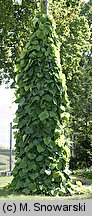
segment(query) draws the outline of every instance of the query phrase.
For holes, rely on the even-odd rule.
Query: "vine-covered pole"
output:
[[[46,12],[47,15],[48,13],[48,0],[41,0],[41,3],[42,11]]]

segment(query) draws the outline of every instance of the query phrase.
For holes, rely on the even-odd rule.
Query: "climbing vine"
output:
[[[18,103],[18,109],[16,113],[15,126],[18,129],[15,133],[16,145],[16,163],[14,168],[13,173],[14,178],[11,184],[11,188],[17,191],[21,191],[22,193],[29,194],[62,195],[62,194],[71,193],[72,189],[72,186],[70,182],[68,165],[70,153],[69,148],[65,145],[66,141],[65,134],[65,129],[66,123],[69,117],[68,108],[68,102],[67,98],[66,89],[65,77],[61,70],[59,50],[60,45],[57,36],[55,32],[55,24],[52,17],[48,16],[44,14],[39,14],[34,21],[34,25],[33,32],[29,37],[28,41],[18,60],[18,67],[16,79],[17,84],[16,97],[16,103]]]

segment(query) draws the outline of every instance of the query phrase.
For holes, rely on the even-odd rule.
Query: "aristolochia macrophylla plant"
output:
[[[18,129],[15,135],[16,141],[16,163],[14,168],[13,173],[14,178],[11,184],[11,186],[14,190],[22,192],[26,194],[31,194],[60,195],[65,194],[71,192],[71,185],[69,177],[68,163],[70,154],[70,152],[68,148],[65,144],[66,141],[64,133],[64,129],[66,125],[67,120],[69,116],[68,111],[68,104],[66,90],[65,77],[61,70],[59,51],[59,42],[57,36],[55,32],[55,25],[52,18],[44,14],[37,16],[34,22],[34,27],[33,32],[30,36],[28,41],[25,47],[20,56],[19,62],[19,66],[17,72],[17,82],[16,99],[16,103],[18,103],[18,109],[16,113],[16,123],[15,127]]]

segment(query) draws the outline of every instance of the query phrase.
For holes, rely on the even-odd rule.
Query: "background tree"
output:
[[[35,12],[37,9],[37,4],[35,0],[29,1],[31,0],[22,0],[22,4],[19,4],[18,1],[8,0],[0,1],[0,2],[0,51],[1,49],[0,56],[0,81],[1,83],[3,79],[7,82],[11,80],[11,81],[14,85],[15,81],[15,77],[16,70],[15,66],[17,57],[18,59],[19,54],[23,48],[25,44],[25,41],[31,30],[31,26],[32,20],[35,14]]]
[[[92,83],[92,74],[91,70],[92,66],[92,39],[91,41],[92,35],[92,27],[91,29],[92,23],[92,1],[90,1],[87,3],[82,5],[82,7],[81,14],[86,16],[85,17],[87,18],[91,34],[90,37],[90,41],[91,47],[90,52],[83,53],[82,60],[80,63],[81,76],[80,74],[79,77],[79,87],[77,93],[76,91],[76,96],[78,103],[77,109],[76,112],[76,117],[74,122],[75,132],[75,158],[74,160],[77,166],[77,167],[86,166],[88,167],[91,166],[92,162],[92,133],[91,135],[92,127],[92,87],[91,89]]]
[[[88,23],[88,21],[83,11],[83,7],[85,7],[85,6],[84,2],[82,5],[80,1],[55,1],[53,13],[56,20],[57,26],[57,32],[59,36],[59,38],[61,42],[61,60],[63,72],[65,73],[67,81],[68,93],[70,103],[71,111],[70,109],[71,115],[71,122],[70,122],[68,127],[70,127],[71,137],[73,132],[75,135],[75,148],[76,146],[75,153],[75,159],[74,159],[77,165],[77,167],[82,163],[83,153],[84,151],[85,162],[86,166],[91,164],[92,155],[91,154],[91,142],[89,132],[90,131],[92,131],[86,128],[90,127],[91,129],[91,109],[92,105],[91,92],[91,82],[92,84],[91,72],[88,65],[89,65],[88,57],[90,54],[90,29]],[[86,13],[86,8],[85,11]]]
[[[2,51],[1,53],[2,57],[0,58],[1,64],[0,62],[1,69],[5,68],[4,69],[1,74],[1,78],[3,77],[10,79],[10,78],[14,80],[15,83],[16,68],[15,70],[16,57],[17,59],[21,50],[24,46],[29,34],[32,28],[32,21],[34,16],[36,12],[40,7],[39,0],[37,1],[35,0],[31,2],[30,0],[23,0],[21,5],[19,5],[16,0],[16,4],[14,4],[12,0],[7,0],[9,1],[3,0],[5,1],[0,1],[0,5],[1,11],[0,10],[1,29],[0,34],[1,32],[1,39],[0,44]],[[76,71],[76,67],[77,69],[79,64],[80,58],[80,54],[78,56],[78,52],[82,54],[83,49],[84,51],[84,45],[86,50],[88,46],[88,43],[89,31],[85,17],[81,16],[80,15],[80,10],[79,3],[77,3],[81,1],[75,1],[75,3],[72,3],[72,1],[61,0],[59,1],[54,0],[54,1],[50,0],[49,3],[51,6],[49,10],[50,11],[52,12],[57,25],[56,26],[56,30],[62,45],[61,57],[61,61],[64,73],[66,74],[66,78],[70,80],[72,75],[72,71]],[[76,42],[78,43],[76,46]],[[70,87],[69,85],[69,89],[71,89]]]

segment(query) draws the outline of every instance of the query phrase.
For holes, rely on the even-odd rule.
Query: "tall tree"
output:
[[[91,72],[92,64],[92,39],[91,41],[92,35],[92,27],[91,29],[92,21],[92,1],[87,2],[89,3],[83,4],[82,3],[82,7],[81,14],[83,15],[87,18],[91,34],[90,37],[90,41],[91,47],[90,52],[87,52],[83,54],[81,63],[80,64],[80,68],[81,74],[79,74],[78,90],[78,92],[76,88],[76,101],[77,103],[76,108],[76,112],[74,124],[75,130],[75,158],[74,160],[77,166],[91,166],[92,162],[92,132],[91,134],[92,126],[92,87],[91,89],[92,83],[92,76]]]
[[[32,0],[34,1],[27,0],[23,0],[21,4],[13,4],[12,0],[7,0],[9,1],[3,0],[5,1],[0,1],[0,9],[1,7],[0,16],[0,20],[2,20],[2,24],[0,34],[1,34],[1,38],[0,45],[2,50],[1,54],[2,56],[0,59],[0,66],[2,70],[4,68],[3,73],[1,69],[1,78],[4,77],[10,79],[10,78],[14,80],[15,83],[15,79],[16,73],[15,67],[16,59],[18,56],[21,50],[24,46],[27,38],[28,38],[29,33],[32,28],[32,20],[37,10],[39,10],[39,4],[37,4],[41,1]],[[64,73],[66,74],[68,80],[70,80],[72,76],[72,72],[77,70],[82,53],[84,49],[86,50],[88,46],[88,36],[89,32],[87,24],[85,17],[81,16],[80,15],[80,11],[79,2],[81,1],[68,1],[64,0],[60,1],[53,0],[49,0],[49,11],[52,11],[54,18],[56,22],[56,30],[58,35],[61,42],[61,61]],[[70,87],[69,85],[69,89],[71,89]]]
[[[8,1],[6,0],[2,1],[2,0],[0,2],[0,51],[1,49],[0,56],[0,81],[1,83],[3,78],[6,82],[12,80],[10,81],[15,82],[16,70],[15,66],[16,62],[16,60],[18,57],[19,53],[20,53],[22,48],[24,47],[25,41],[30,32],[32,20],[35,14],[35,12],[37,9],[37,4],[35,0],[29,1],[31,0],[22,0],[22,4],[18,4],[18,2],[17,1],[9,0]]]
[[[75,160],[78,165],[82,163],[83,151],[84,148],[85,161],[85,165],[91,164],[91,138],[90,140],[91,135],[90,132],[92,127],[91,124],[91,117],[92,115],[91,106],[92,108],[91,89],[92,80],[91,75],[91,65],[89,66],[91,58],[91,54],[90,49],[91,48],[90,41],[91,34],[90,33],[91,20],[90,16],[91,12],[91,7],[85,6],[87,7],[84,11],[85,5],[78,1],[55,1],[53,13],[57,24],[57,32],[59,36],[61,43],[61,60],[63,72],[65,73],[67,81],[68,93],[70,103],[71,121],[69,125],[71,133],[75,134],[75,145],[76,147],[75,152],[76,156]],[[90,25],[87,25],[89,21]]]

